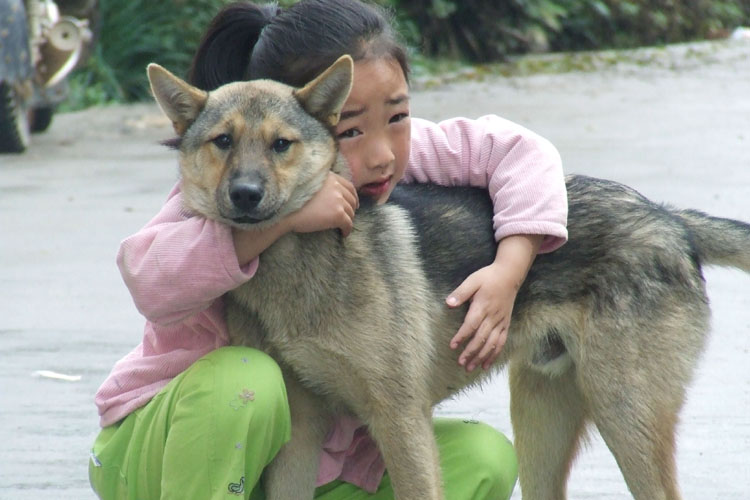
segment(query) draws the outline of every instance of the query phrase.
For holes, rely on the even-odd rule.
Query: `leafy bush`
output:
[[[386,0],[381,2],[395,7],[407,26],[406,35],[428,56],[462,57],[474,61],[488,61],[501,59],[508,55],[532,51],[622,48],[716,37],[737,26],[750,21],[750,0],[510,0],[501,2],[477,0]]]
[[[581,2],[566,0],[567,13],[562,23],[562,28],[551,39],[550,48],[556,50],[632,47],[646,45],[654,45],[723,36],[736,26],[746,23],[750,20],[750,0],[601,0]]]

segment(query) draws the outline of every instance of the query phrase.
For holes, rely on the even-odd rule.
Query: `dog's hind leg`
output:
[[[675,428],[683,398],[681,389],[677,395],[672,387],[668,389],[669,382],[645,378],[631,370],[615,370],[614,379],[609,380],[600,372],[582,375],[591,416],[605,442],[613,454],[632,494],[636,500],[677,500],[681,498],[677,483],[675,457]],[[624,376],[625,372],[635,376]]]
[[[523,500],[564,500],[566,496],[566,483],[572,462],[578,450],[580,441],[585,429],[585,405],[575,382],[575,369],[571,367],[561,374],[553,376],[544,374],[520,362],[512,362],[510,368],[511,416],[519,465],[519,479]]]
[[[319,398],[315,398],[294,379],[284,373],[291,414],[291,438],[282,448],[263,473],[267,500],[312,500],[314,496],[320,451],[330,424],[330,419]]]
[[[621,418],[637,420],[623,425],[622,420],[613,422],[610,418],[596,423],[600,433],[615,457],[630,490],[636,500],[681,500],[676,478],[676,467],[674,457],[674,429],[676,421],[676,414],[667,414],[658,421],[647,424],[641,420],[642,415],[622,415]],[[635,440],[632,436],[638,436]]]
[[[385,411],[368,419],[371,434],[380,447],[391,481],[396,500],[443,500],[443,494],[439,462],[439,456],[435,439],[430,409],[412,411],[408,408],[390,407],[390,411]]]
[[[649,311],[646,300],[640,300],[642,319],[623,330],[623,320],[598,325],[598,333],[591,331],[587,334],[587,350],[577,367],[579,383],[587,401],[590,415],[607,445],[612,452],[631,492],[637,500],[677,500],[681,498],[677,482],[675,458],[675,429],[686,391],[707,335],[709,314],[706,302],[699,290],[693,290],[693,301],[685,300],[691,296],[683,290],[680,295],[662,294],[663,300],[650,308],[653,314],[643,314]]]

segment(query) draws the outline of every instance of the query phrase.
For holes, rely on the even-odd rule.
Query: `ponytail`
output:
[[[253,49],[257,43],[261,32],[268,23],[280,10],[276,4],[257,5],[242,2],[228,5],[222,9],[212,21],[205,34],[193,59],[188,78],[191,84],[203,90],[213,90],[224,84],[245,79],[246,71]]]

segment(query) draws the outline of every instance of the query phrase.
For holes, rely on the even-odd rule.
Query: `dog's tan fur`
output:
[[[264,349],[280,363],[286,381],[292,417],[292,437],[266,471],[267,496],[272,500],[311,500],[321,444],[335,413],[352,413],[367,424],[383,455],[398,500],[437,500],[443,498],[431,416],[431,406],[487,375],[480,371],[468,374],[458,364],[448,342],[463,320],[464,311],[445,308],[443,298],[469,272],[493,258],[495,247],[490,224],[491,209],[485,194],[470,190],[416,187],[394,191],[391,204],[363,207],[356,215],[354,232],[345,240],[334,230],[310,234],[286,234],[262,254],[258,272],[250,282],[225,296],[231,341]],[[616,458],[634,498],[642,500],[679,499],[674,458],[674,431],[685,390],[705,341],[710,316],[700,268],[705,262],[750,269],[750,225],[655,205],[628,188],[611,182],[575,176],[568,178],[570,242],[556,252],[538,257],[517,297],[509,340],[496,367],[510,363],[511,409],[524,499],[564,499],[568,474],[587,423],[594,423]],[[301,90],[266,81],[233,83],[207,95],[152,64],[149,75],[157,101],[176,126],[186,209],[245,230],[266,227],[299,208],[319,189],[328,171],[347,172],[330,133],[351,87],[352,61],[346,56]],[[221,134],[231,135],[231,148],[219,148]],[[279,139],[291,140],[287,147],[273,148]]]

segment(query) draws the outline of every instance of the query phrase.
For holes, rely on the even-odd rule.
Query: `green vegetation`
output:
[[[460,71],[461,63],[481,64],[504,62],[502,73],[520,65],[516,62],[508,64],[516,55],[531,53],[629,48],[719,37],[723,36],[737,26],[750,24],[750,0],[375,0],[395,12],[399,28],[414,54],[415,76],[446,71]],[[97,104],[148,99],[145,67],[151,61],[157,62],[184,76],[201,34],[219,8],[230,0],[100,0],[101,16],[98,38],[91,60],[71,78],[71,94],[64,108],[75,109]],[[297,0],[285,0],[277,2],[286,7]]]
[[[71,90],[65,108],[76,109],[98,104],[144,100],[150,98],[145,69],[149,62],[158,62],[177,74],[186,75],[191,58],[203,32],[215,14],[228,1],[216,0],[162,0],[157,2],[150,0],[100,0],[100,18],[97,37],[92,56],[85,66],[76,71],[71,80]]]
[[[736,27],[750,22],[750,0],[511,0],[503,1],[469,0],[391,0],[386,2],[396,8],[409,41],[419,47],[424,55],[462,58],[474,62],[488,62],[503,59],[512,54],[536,52],[626,48],[719,37]]]

